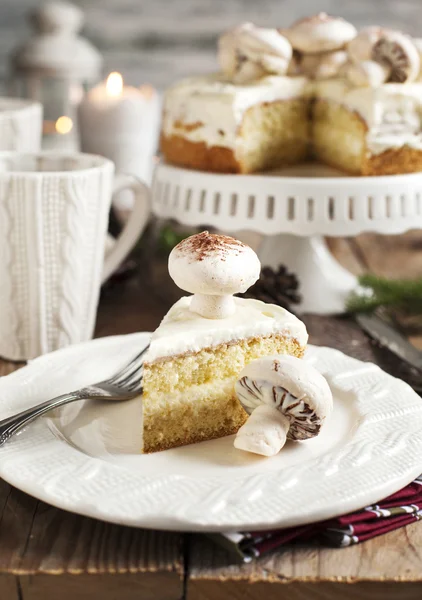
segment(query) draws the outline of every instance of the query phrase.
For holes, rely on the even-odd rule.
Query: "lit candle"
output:
[[[138,88],[124,85],[121,73],[113,72],[108,77],[106,81],[90,90],[79,106],[79,120],[81,147],[84,152],[100,154],[110,159],[115,163],[117,171],[134,174],[148,183],[151,179],[154,155],[156,151],[158,138],[160,111],[158,94],[150,85],[144,85]],[[129,208],[130,199],[126,196],[117,208],[123,210]]]

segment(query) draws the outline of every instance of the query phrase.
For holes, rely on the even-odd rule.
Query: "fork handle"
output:
[[[4,444],[16,433],[23,427],[51,410],[75,401],[85,399],[90,391],[83,389],[77,391],[62,395],[44,402],[36,406],[21,412],[13,416],[0,421],[0,447]]]

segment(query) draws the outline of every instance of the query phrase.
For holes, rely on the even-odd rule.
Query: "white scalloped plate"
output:
[[[123,404],[82,402],[67,406],[56,416],[39,420],[0,449],[0,476],[21,490],[60,508],[107,521],[134,526],[193,531],[249,530],[289,526],[328,518],[360,508],[400,489],[422,471],[422,401],[407,384],[388,375],[372,364],[358,361],[330,348],[310,347],[305,357],[327,377],[335,398],[335,410],[319,437],[302,443],[289,443],[277,457],[264,459],[235,450],[230,437],[145,456],[138,454],[141,438],[141,404],[139,399]],[[50,397],[104,378],[121,366],[147,341],[149,334],[142,334],[105,338],[67,348],[35,360],[22,370],[0,379],[0,419]]]

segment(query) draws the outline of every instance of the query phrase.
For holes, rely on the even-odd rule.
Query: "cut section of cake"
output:
[[[194,169],[217,172],[247,173],[274,168],[282,164],[292,164],[302,160],[307,156],[309,139],[309,122],[308,117],[309,105],[307,79],[303,77],[266,76],[257,82],[234,85],[225,74],[183,80],[168,90],[165,95],[161,139],[161,149],[168,162]]]
[[[148,453],[220,437],[235,433],[246,420],[247,415],[236,397],[233,385],[244,366],[256,358],[273,354],[289,354],[302,358],[307,342],[306,327],[299,319],[281,307],[254,300],[238,298],[232,294],[245,292],[259,277],[260,263],[252,249],[231,237],[204,232],[186,239],[173,249],[169,259],[170,274],[179,287],[194,294],[182,298],[171,308],[152,337],[150,348],[145,359],[143,406],[143,452]]]

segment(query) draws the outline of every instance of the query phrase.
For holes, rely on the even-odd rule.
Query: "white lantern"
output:
[[[22,45],[16,49],[11,58],[11,85],[13,94],[42,102],[44,109],[43,138],[43,147],[49,149],[78,150],[77,107],[87,89],[99,81],[101,76],[102,60],[101,54],[85,39],[77,35],[83,23],[83,12],[77,7],[70,3],[58,1],[45,3],[39,7],[31,17],[31,21],[35,29],[33,36]]]

